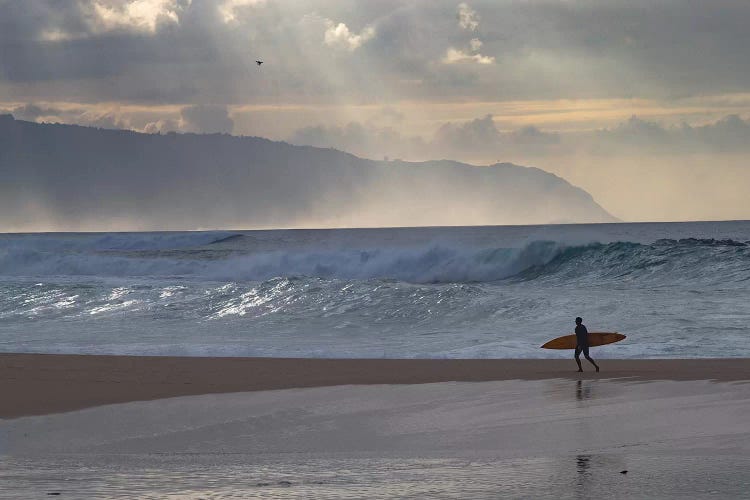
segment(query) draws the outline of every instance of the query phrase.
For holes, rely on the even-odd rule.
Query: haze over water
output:
[[[138,233],[67,233],[0,236],[0,351],[26,352],[307,357],[444,357],[483,358],[554,357],[568,354],[538,349],[544,341],[572,331],[572,319],[580,314],[590,331],[618,331],[629,336],[624,342],[596,349],[598,357],[750,357],[749,336],[750,221],[722,222],[481,227]]]

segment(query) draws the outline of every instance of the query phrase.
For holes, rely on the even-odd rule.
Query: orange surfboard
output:
[[[626,335],[615,332],[588,332],[589,347],[599,346],[618,342],[626,338]],[[575,349],[577,343],[575,334],[572,334],[559,337],[549,341],[540,347],[542,348],[549,349]]]

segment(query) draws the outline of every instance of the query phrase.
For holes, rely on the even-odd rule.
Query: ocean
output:
[[[625,341],[592,350],[594,358],[632,358],[750,357],[750,221],[720,222],[584,224],[576,225],[300,230],[253,230],[178,232],[0,234],[0,352],[215,356],[446,358],[536,358],[570,356],[570,352],[539,349],[544,341],[573,331],[575,316],[582,316],[590,331],[617,331],[628,335]]]

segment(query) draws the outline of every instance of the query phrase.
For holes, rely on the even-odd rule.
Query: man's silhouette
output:
[[[576,326],[575,331],[577,343],[575,350],[575,359],[578,366],[578,371],[583,373],[580,357],[579,357],[582,351],[586,359],[595,367],[597,372],[599,372],[599,367],[589,355],[589,351],[588,332],[586,328],[582,323],[582,317],[576,317],[575,320]]]

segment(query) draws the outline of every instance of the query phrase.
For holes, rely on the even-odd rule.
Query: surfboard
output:
[[[589,345],[590,347],[599,346],[618,342],[626,338],[626,335],[615,332],[588,332]],[[559,337],[549,341],[541,346],[541,348],[550,349],[575,349],[577,343],[575,334],[572,334]]]

